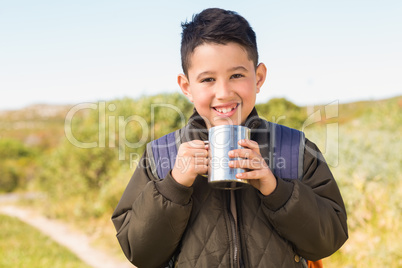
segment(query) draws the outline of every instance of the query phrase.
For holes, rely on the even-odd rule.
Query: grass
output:
[[[402,141],[399,134],[402,130],[400,115],[401,107],[397,98],[384,103],[380,102],[372,105],[371,109],[358,118],[339,125],[339,135],[332,138],[326,135],[326,126],[319,126],[306,131],[307,136],[319,144],[319,148],[325,148],[325,144],[336,144],[337,150],[326,155],[327,160],[340,188],[346,207],[348,215],[349,239],[340,250],[324,261],[325,267],[402,267],[402,206],[400,200],[402,200],[402,158],[400,153],[402,149]]]
[[[32,227],[15,218],[3,215],[0,215],[0,267],[4,268],[13,267],[19,267],[42,268],[46,267],[59,268],[85,268],[89,267],[68,250],[55,242]]]

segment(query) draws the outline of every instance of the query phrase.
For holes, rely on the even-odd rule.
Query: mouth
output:
[[[216,106],[212,107],[219,115],[226,116],[230,116],[234,114],[236,110],[239,106],[241,104],[237,103],[232,103],[234,104],[224,105]]]

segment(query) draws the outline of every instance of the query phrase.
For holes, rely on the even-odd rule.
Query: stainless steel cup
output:
[[[224,189],[238,189],[248,184],[247,180],[240,179],[236,178],[236,174],[244,172],[244,169],[236,168],[230,168],[228,165],[229,161],[238,159],[236,158],[229,158],[228,152],[235,149],[244,148],[238,145],[238,141],[242,139],[250,139],[250,129],[246,127],[237,125],[221,125],[209,129],[209,155],[208,178],[209,183],[215,188]]]

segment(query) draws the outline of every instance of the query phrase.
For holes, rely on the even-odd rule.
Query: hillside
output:
[[[36,145],[46,143],[53,146],[63,138],[65,118],[74,105],[60,105],[38,104],[29,106],[19,110],[6,110],[0,111],[0,138],[13,138],[18,139],[28,145]],[[299,119],[306,119],[308,115],[319,109],[324,109],[325,105],[310,107],[300,107],[284,99],[273,99],[266,103],[256,105],[260,115],[265,115],[266,120],[276,120],[286,125],[292,125],[288,123],[296,116]],[[365,114],[380,108],[390,102],[395,102],[402,108],[402,96],[389,99],[370,101],[362,101],[349,103],[339,104],[339,114],[336,120],[340,123],[348,122],[360,117]],[[288,117],[287,119],[281,119],[284,115]],[[289,120],[289,112],[292,116]],[[84,110],[88,113],[88,108]],[[77,114],[82,115],[82,111]],[[167,100],[170,97],[165,96]]]
[[[29,146],[39,146],[44,149],[55,146],[60,140],[64,131],[63,130],[64,118],[68,111],[73,105],[33,105],[19,110],[0,111],[0,138],[11,138],[19,140]]]
[[[121,254],[114,236],[114,230],[110,222],[110,216],[121,196],[147,141],[170,132],[184,125],[193,108],[191,104],[180,94],[161,95],[136,99],[122,99],[96,103],[92,107],[39,105],[16,111],[4,111],[0,113],[0,188],[2,192],[23,191],[37,191],[45,193],[46,198],[29,203],[42,210],[47,217],[67,220],[83,228],[100,244],[117,254]],[[274,99],[256,106],[260,116],[269,120],[305,131],[308,138],[318,144],[337,180],[347,208],[350,238],[342,249],[325,261],[326,267],[395,267],[402,266],[401,246],[402,224],[400,201],[402,197],[402,159],[400,154],[402,147],[400,136],[402,132],[402,96],[383,100],[355,102],[343,104],[334,103],[315,107],[299,107],[284,99]]]

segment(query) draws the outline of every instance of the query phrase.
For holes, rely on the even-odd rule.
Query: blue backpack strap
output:
[[[270,142],[271,146],[270,159],[270,167],[275,176],[286,179],[302,179],[303,173],[304,148],[305,144],[305,137],[304,133],[298,130],[281,125],[269,122],[270,128]]]
[[[180,144],[180,135],[179,137],[180,130],[176,130],[158,139],[151,141],[147,146],[147,153],[150,160],[151,171],[155,177],[160,179],[164,179],[168,173],[173,167],[175,163],[176,158],[179,144]]]

